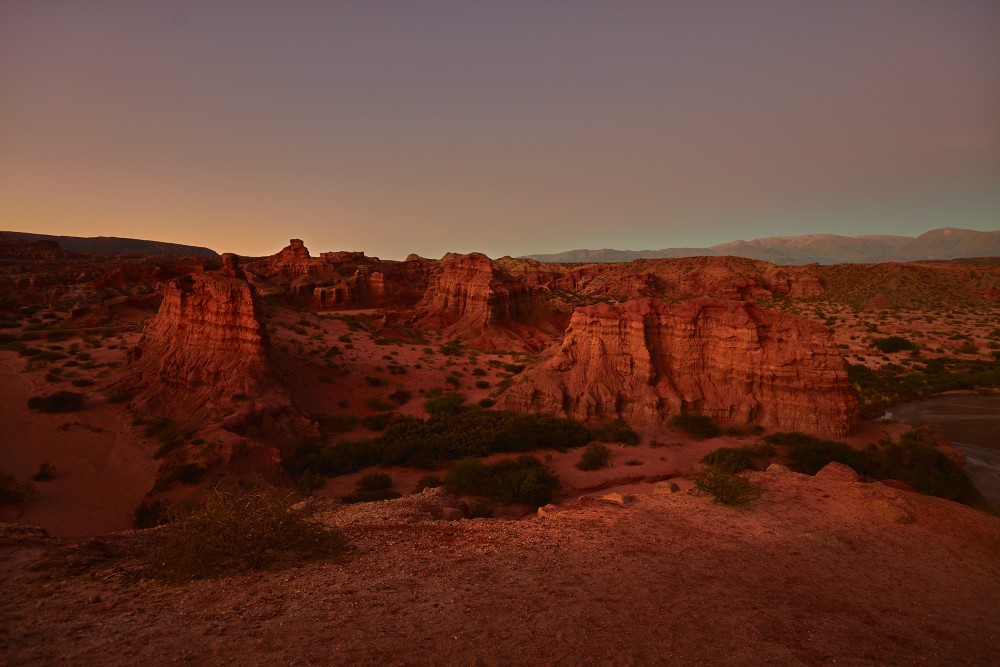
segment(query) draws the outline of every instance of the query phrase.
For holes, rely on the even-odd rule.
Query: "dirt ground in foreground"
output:
[[[101,540],[75,543],[5,530],[0,545],[0,663],[10,665],[66,663],[79,665],[188,664],[277,665],[340,664],[390,665],[759,664],[874,664],[993,665],[1000,649],[1000,518],[949,502],[874,484],[862,484],[834,471],[811,477],[774,469],[753,476],[767,491],[746,508],[729,508],[689,493],[584,499],[525,520],[432,520],[427,507],[446,499],[432,492],[398,500],[345,507],[317,499],[318,519],[344,529],[356,548],[346,561],[176,585],[129,577],[135,563],[102,557]],[[108,540],[137,540],[125,534]]]

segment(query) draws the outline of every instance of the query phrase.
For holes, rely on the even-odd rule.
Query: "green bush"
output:
[[[611,450],[605,445],[597,443],[592,443],[586,447],[582,454],[580,459],[576,465],[577,468],[584,471],[591,471],[607,467],[611,454]]]
[[[393,481],[389,474],[373,472],[360,478],[357,482],[354,492],[342,498],[343,502],[350,503],[371,502],[401,497],[399,493],[392,491]]]
[[[311,496],[313,491],[321,489],[325,486],[325,479],[321,474],[312,470],[307,470],[300,475],[295,487],[303,496]]]
[[[622,418],[618,418],[608,423],[598,427],[592,430],[593,437],[597,440],[604,442],[615,442],[627,445],[638,445],[640,441],[638,434],[631,428],[627,421]]]
[[[402,405],[408,402],[412,399],[412,392],[408,390],[400,388],[388,395],[388,398],[395,403],[399,405]]]
[[[747,504],[761,495],[763,490],[759,485],[755,485],[746,477],[718,465],[705,465],[693,479],[697,493],[711,495],[716,503],[731,505],[742,505]]]
[[[424,411],[433,417],[459,413],[466,399],[463,395],[453,392],[448,392],[429,397],[425,400],[423,404]]]
[[[702,458],[702,463],[708,466],[712,466],[733,473],[737,473],[746,470],[754,469],[754,464],[750,456],[745,452],[738,448],[733,448],[725,447],[710,453]]]
[[[680,432],[696,440],[708,439],[718,437],[721,433],[720,429],[711,417],[705,415],[701,415],[690,413],[684,413],[673,416],[669,421],[669,426],[675,430]]]
[[[395,417],[397,417],[396,413],[388,412],[366,416],[362,421],[362,424],[367,428],[374,431],[384,431],[390,424]]]
[[[589,430],[582,424],[573,420],[537,414],[523,414],[474,408],[454,413],[443,413],[428,420],[396,415],[390,424],[376,439],[344,440],[328,446],[302,445],[284,463],[289,472],[298,473],[310,469],[325,475],[338,475],[353,472],[376,464],[405,466],[432,469],[442,462],[503,452],[517,452],[545,448],[562,450],[584,445],[591,439]]]
[[[856,450],[846,443],[821,439],[798,432],[784,433],[769,434],[764,440],[770,444],[785,446],[789,467],[796,472],[813,475],[831,462],[837,462],[846,465],[863,474],[870,474],[874,472],[866,453]]]
[[[505,504],[525,504],[536,508],[551,501],[553,492],[560,486],[556,475],[535,457],[523,455],[515,459],[506,459],[490,464],[474,459],[463,460],[450,467],[444,476],[444,486],[452,495],[473,496]]]
[[[359,420],[357,416],[352,414],[320,414],[315,417],[321,428],[330,433],[344,433],[352,431],[356,426]]]
[[[85,398],[82,394],[66,391],[60,391],[49,395],[41,396],[36,396],[29,398],[27,404],[30,409],[38,410],[42,412],[51,413],[58,413],[73,412],[80,409],[84,402]]]
[[[414,488],[413,492],[414,494],[419,493],[428,488],[437,488],[443,486],[443,480],[437,474],[429,474],[421,477]]]
[[[377,397],[373,397],[366,400],[366,406],[370,409],[376,411],[385,411],[390,410],[396,406],[394,404]]]
[[[295,497],[270,491],[243,493],[214,490],[209,492],[205,503],[173,519],[162,529],[148,538],[145,554],[148,575],[177,580],[185,580],[223,575],[229,573],[335,558],[344,554],[348,546],[346,539],[339,532],[326,529],[289,509]]]
[[[891,336],[884,338],[877,338],[872,340],[872,344],[875,348],[884,353],[893,353],[908,350],[917,350],[918,346],[913,342],[901,336]]]

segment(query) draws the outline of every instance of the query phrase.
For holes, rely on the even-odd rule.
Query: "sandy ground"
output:
[[[754,475],[768,490],[746,509],[728,508],[691,494],[644,495],[624,504],[591,498],[528,520],[420,520],[409,499],[320,511],[319,519],[343,527],[357,549],[346,561],[179,585],[132,579],[130,561],[101,561],[100,541],[82,545],[6,535],[0,545],[0,662],[9,665],[66,663],[79,665],[188,664],[277,665],[337,664],[352,665],[648,665],[842,664],[855,665],[989,665],[1000,652],[1000,519],[966,507],[873,484],[858,484],[833,475],[810,477],[779,471]]]
[[[42,461],[54,465],[57,470],[54,480],[34,483],[39,498],[20,507],[0,507],[0,520],[42,525],[55,536],[81,536],[126,529],[132,526],[133,511],[155,480],[158,463],[151,457],[156,448],[131,427],[131,420],[121,404],[108,404],[95,388],[75,389],[64,383],[48,383],[41,379],[44,369],[24,373],[25,361],[13,352],[0,352],[0,469],[22,482],[34,475]],[[28,397],[68,389],[88,394],[88,399],[81,411],[65,414],[46,414],[26,409]]]

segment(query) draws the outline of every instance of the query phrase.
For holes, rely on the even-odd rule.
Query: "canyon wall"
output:
[[[561,347],[549,358],[525,372],[501,398],[501,407],[522,411],[541,411],[598,423],[622,416],[635,426],[663,424],[671,415],[687,412],[707,415],[725,424],[759,424],[771,428],[844,435],[858,422],[858,406],[849,386],[844,361],[825,329],[819,324],[785,314],[758,309],[748,302],[700,298],[677,304],[651,299],[640,299],[617,305],[602,304],[575,309]]]

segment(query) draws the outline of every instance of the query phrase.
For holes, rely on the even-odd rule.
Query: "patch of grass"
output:
[[[669,421],[669,426],[675,430],[680,432],[694,439],[699,440],[714,438],[721,435],[721,431],[713,419],[709,416],[690,413],[683,413],[673,416]]]
[[[133,524],[136,529],[145,529],[163,525],[169,522],[170,515],[168,507],[162,500],[154,500],[152,501],[147,499],[142,501],[136,508],[133,513]]]
[[[611,450],[605,445],[597,443],[592,443],[586,447],[582,454],[580,459],[574,466],[583,471],[592,471],[607,467],[611,454]]]
[[[66,391],[60,391],[52,394],[41,396],[36,396],[29,398],[27,404],[29,408],[43,412],[50,413],[60,413],[73,412],[79,410],[83,405],[85,399],[84,395],[78,393]]]
[[[145,555],[148,575],[174,580],[186,580],[218,576],[225,574],[337,558],[346,552],[348,543],[341,533],[323,527],[289,508],[296,498],[271,491],[231,492],[211,490],[204,504],[176,517],[149,539]]]

